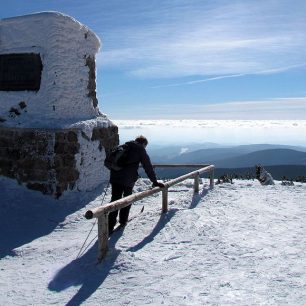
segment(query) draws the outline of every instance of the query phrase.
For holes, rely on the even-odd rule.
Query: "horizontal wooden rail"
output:
[[[137,201],[159,192],[162,192],[162,212],[166,212],[168,209],[168,188],[185,180],[189,178],[194,178],[194,191],[199,193],[199,186],[200,176],[202,173],[209,172],[210,174],[210,188],[214,188],[214,165],[167,165],[155,164],[152,166],[159,167],[192,167],[201,166],[201,168],[195,171],[186,174],[172,180],[168,181],[164,183],[165,187],[163,188],[157,187],[144,191],[136,193],[118,200],[102,206],[89,210],[85,214],[86,219],[98,218],[98,245],[99,249],[98,260],[101,261],[105,256],[107,252],[108,248],[108,215],[109,213],[123,208]]]
[[[103,213],[109,213],[116,210],[124,208],[132,203],[154,194],[163,190],[165,188],[156,187],[151,189],[137,193],[131,195],[123,198],[102,206],[93,209],[86,212],[85,217],[88,219],[96,218],[100,217]],[[189,173],[164,183],[166,189],[172,186],[189,178],[192,178],[205,172],[210,172],[214,169],[214,164]]]
[[[158,167],[163,168],[201,168],[206,167],[211,165],[209,164],[153,164],[153,167],[156,168]]]

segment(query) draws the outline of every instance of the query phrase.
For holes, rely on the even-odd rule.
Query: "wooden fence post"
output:
[[[105,213],[98,217],[98,262],[101,262],[106,255],[107,251],[108,251],[108,239],[109,235],[108,222],[108,213]]]
[[[101,206],[91,210],[88,210],[85,214],[86,219],[98,218],[98,261],[101,262],[106,255],[108,250],[108,240],[109,236],[108,221],[108,217],[110,212],[120,209],[129,205],[133,202],[140,200],[156,193],[162,191],[162,212],[164,213],[168,211],[168,188],[177,184],[187,179],[194,179],[194,192],[199,192],[199,185],[201,180],[200,175],[205,172],[209,172],[210,184],[210,189],[214,188],[214,165],[204,165],[206,166],[200,169],[181,176],[167,182],[166,187],[162,188],[155,188],[151,189],[131,195],[113,202],[106,205]],[[167,165],[173,167],[178,167],[187,166],[197,167],[202,165]]]
[[[194,178],[194,192],[197,193],[199,192],[199,183],[200,177],[198,173]]]
[[[165,187],[162,191],[162,212],[164,213],[168,211],[168,188]]]
[[[214,169],[212,169],[210,173],[210,188],[213,189],[214,187]]]

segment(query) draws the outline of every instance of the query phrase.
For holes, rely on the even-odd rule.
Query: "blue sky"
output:
[[[100,110],[112,119],[296,119],[306,120],[306,0],[209,0],[150,0],[92,0],[88,1],[74,0],[31,0],[23,1],[11,0],[1,2],[0,18],[50,10],[60,11],[75,18],[92,29],[102,39],[102,48],[97,57],[97,91],[99,99]]]

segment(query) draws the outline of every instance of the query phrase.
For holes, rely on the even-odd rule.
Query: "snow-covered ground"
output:
[[[1,237],[0,254],[0,305],[174,305],[306,305],[306,184],[297,183],[293,186],[282,186],[279,181],[273,186],[262,186],[256,181],[236,181],[232,184],[216,185],[212,191],[208,187],[208,180],[204,180],[200,195],[193,195],[191,179],[170,189],[169,198],[169,212],[161,215],[161,194],[134,203],[130,216],[136,216],[123,231],[114,233],[110,239],[110,251],[102,264],[96,265],[97,246],[94,239],[98,230],[96,224],[87,242],[94,241],[77,260],[80,248],[96,220],[87,220],[82,216],[88,208],[100,205],[103,191],[102,187],[90,193],[71,193],[58,200],[19,187],[15,182],[8,179],[0,178],[0,233]],[[148,180],[139,180],[134,191],[140,191],[150,187]],[[109,201],[110,195],[108,191],[105,202]],[[144,213],[139,213],[144,204]]]

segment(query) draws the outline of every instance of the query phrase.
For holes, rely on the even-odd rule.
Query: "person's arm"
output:
[[[153,186],[157,186],[163,188],[164,186],[164,184],[157,181],[156,175],[149,157],[145,149],[143,147],[143,150],[141,152],[141,159],[140,161],[149,179],[152,181],[153,185]]]

